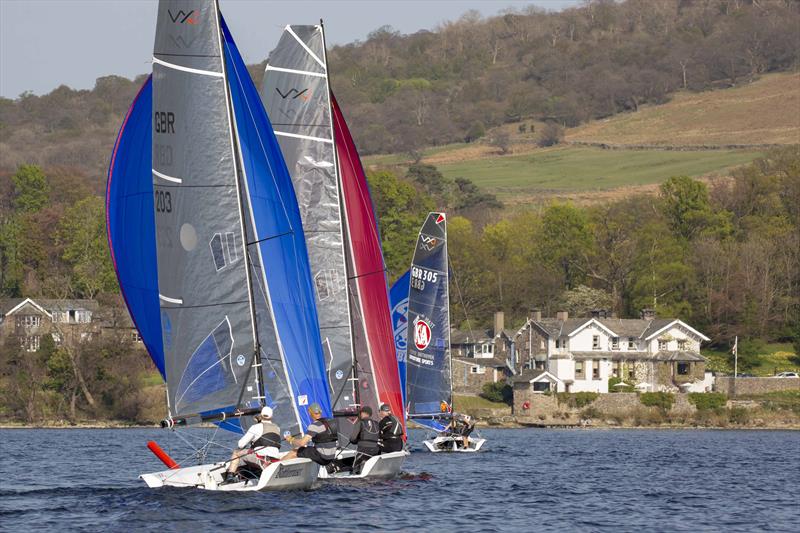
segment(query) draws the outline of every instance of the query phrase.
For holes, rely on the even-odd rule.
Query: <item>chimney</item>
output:
[[[569,316],[567,311],[558,311],[556,314],[556,319],[560,321],[565,321],[567,320]]]
[[[656,316],[655,310],[646,308],[647,309],[642,309],[640,313],[641,318],[645,320],[653,320]]]
[[[537,308],[532,308],[530,311],[530,317],[533,321],[537,322],[541,321],[542,315],[541,310]]]
[[[494,317],[494,335],[498,335],[504,328],[504,311],[496,311]]]

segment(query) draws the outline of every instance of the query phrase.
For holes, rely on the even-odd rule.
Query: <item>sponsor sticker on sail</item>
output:
[[[426,320],[418,318],[414,326],[414,339],[416,348],[420,350],[426,349],[430,342],[431,338],[431,327]]]

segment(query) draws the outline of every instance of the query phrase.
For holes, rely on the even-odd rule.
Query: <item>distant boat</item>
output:
[[[333,410],[340,427],[340,445],[344,447],[360,408],[367,405],[377,417],[380,404],[387,403],[400,420],[403,409],[401,385],[397,367],[386,282],[386,273],[377,221],[366,178],[354,143],[329,84],[324,28],[320,25],[292,25],[286,27],[276,48],[270,53],[262,84],[261,99],[271,119],[293,181],[300,208],[314,282]],[[390,477],[399,473],[406,453],[396,452],[373,458],[363,467],[361,477]],[[354,450],[344,450],[339,457],[347,462],[354,454]],[[325,478],[328,474],[323,468],[319,474]]]
[[[409,335],[406,359],[406,397],[408,418],[436,432],[436,437],[422,441],[430,452],[452,451],[463,452],[476,452],[484,445],[485,439],[470,436],[466,448],[461,436],[454,435],[450,429],[452,421],[458,418],[452,410],[452,372],[450,346],[449,279],[446,213],[432,212],[427,217],[419,233],[410,270],[407,322]]]
[[[167,383],[167,418],[161,425],[176,428],[210,421],[238,432],[252,423],[250,416],[266,405],[274,408],[274,420],[286,433],[303,434],[310,421],[306,407],[316,401],[327,417],[331,415],[324,360],[305,239],[292,183],[270,124],[256,90],[215,1],[162,1],[159,5],[152,74],[132,104],[118,136],[109,170],[107,201],[109,243],[122,292],[132,316],[155,363]],[[267,464],[257,479],[219,486],[226,463],[179,467],[140,476],[150,487],[175,486],[232,491],[308,488],[318,476],[318,466],[306,458]]]

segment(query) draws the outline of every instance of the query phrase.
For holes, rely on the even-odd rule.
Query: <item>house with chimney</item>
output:
[[[515,390],[522,387],[539,393],[549,390],[560,392],[609,392],[609,382],[614,378],[612,386],[621,381],[641,391],[704,392],[711,389],[713,377],[705,371],[706,360],[700,353],[700,343],[709,340],[706,336],[678,318],[658,318],[652,310],[643,310],[638,319],[622,319],[609,316],[604,310],[593,311],[590,317],[572,319],[567,312],[560,312],[553,318],[542,318],[540,311],[533,310],[528,320],[513,336],[518,370],[514,383]]]
[[[484,384],[508,380],[515,375],[515,358],[514,331],[505,329],[504,314],[501,310],[494,314],[493,327],[485,330],[463,331],[452,327],[450,339],[453,389],[455,393],[478,394],[482,391]]]

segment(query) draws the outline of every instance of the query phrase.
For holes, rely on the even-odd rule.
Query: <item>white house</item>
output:
[[[705,372],[705,359],[700,354],[700,344],[708,338],[681,320],[656,318],[652,312],[645,310],[639,319],[626,319],[610,318],[601,310],[586,318],[569,318],[567,313],[561,312],[554,318],[543,318],[536,312],[514,336],[518,361],[523,369],[545,370],[558,379],[557,390],[561,392],[609,392],[609,379],[618,378],[645,391],[704,391],[711,387]]]

